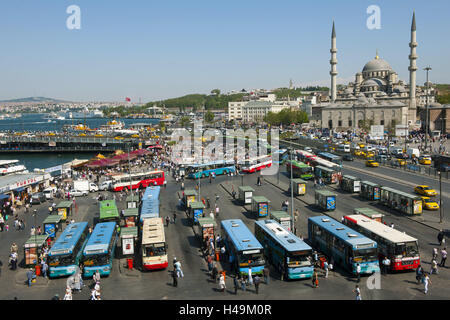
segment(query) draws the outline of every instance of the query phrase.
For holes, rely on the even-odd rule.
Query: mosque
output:
[[[416,122],[418,118],[418,107],[426,105],[426,90],[416,86],[416,73],[418,69],[416,65],[417,56],[416,51],[418,44],[416,40],[416,28],[415,13],[413,13],[411,29],[410,51],[409,58],[410,62],[409,69],[409,83],[400,80],[397,73],[390,64],[379,56],[377,51],[375,58],[365,64],[361,72],[356,73],[355,80],[337,91],[336,78],[338,74],[337,69],[337,54],[335,25],[333,21],[330,54],[331,75],[330,102],[313,105],[311,118],[312,122],[323,128],[335,129],[339,130],[355,128],[359,128],[365,125],[384,125],[385,127],[408,124],[410,128],[420,125],[420,121]],[[429,103],[434,102],[434,95],[430,90]]]

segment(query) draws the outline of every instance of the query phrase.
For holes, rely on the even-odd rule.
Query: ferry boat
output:
[[[118,121],[114,119],[115,120],[109,121],[108,121],[106,125],[101,125],[100,128],[101,131],[107,131],[105,132],[111,131],[120,130],[124,128],[125,126],[124,122]]]
[[[29,172],[28,171],[24,165],[20,164],[18,164],[20,160],[0,160],[0,173],[2,176],[14,173],[24,172],[23,173]]]

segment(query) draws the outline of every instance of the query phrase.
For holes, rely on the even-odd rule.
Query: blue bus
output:
[[[327,216],[317,216],[308,218],[308,235],[310,243],[324,253],[330,258],[334,259],[335,263],[342,266],[353,274],[356,274],[356,267],[359,262],[361,269],[361,274],[371,274],[374,272],[380,272],[377,246],[376,242],[364,236],[345,225]]]
[[[84,268],[83,276],[90,277],[98,270],[101,276],[106,276],[110,274],[112,267],[112,263],[118,235],[117,234],[116,222],[103,222],[96,225],[84,248],[83,253],[82,261]]]
[[[321,152],[317,155],[325,160],[329,161],[338,165],[342,167],[343,160],[342,157],[337,155],[326,152]]]
[[[252,270],[252,275],[258,274],[262,275],[265,263],[262,246],[255,237],[240,219],[233,219],[231,220],[224,220],[221,222],[222,232],[222,237],[224,240],[226,249],[230,257],[230,261],[234,268],[234,270],[243,276],[248,276],[248,270],[250,266]]]
[[[219,160],[217,161],[212,161],[207,163],[201,164],[196,164],[187,166],[186,171],[187,177],[195,179],[209,177],[212,173],[216,176],[236,171],[235,165],[233,160]]]
[[[269,219],[267,220],[255,221],[255,235],[259,242],[263,245],[266,258],[280,273],[282,279],[297,279],[310,278],[313,276],[314,268],[312,261],[312,248],[292,233],[283,228],[277,221]]]
[[[65,276],[69,276],[75,273],[79,265],[82,254],[87,238],[89,237],[88,226],[88,222],[79,222],[75,223],[69,224],[51,248],[48,254],[49,277],[52,278]]]
[[[150,186],[146,188],[146,189],[142,198],[142,202],[140,212],[140,223],[146,218],[155,218],[159,217],[159,209],[160,203],[159,199],[160,191],[160,186]]]
[[[289,159],[289,154],[287,149],[278,149],[272,153],[272,159],[273,163],[282,164],[284,163],[284,161]],[[276,161],[275,162],[276,156],[277,153],[278,155],[278,160]]]

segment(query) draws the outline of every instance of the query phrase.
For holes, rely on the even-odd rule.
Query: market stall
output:
[[[253,196],[252,199],[252,212],[254,212],[257,218],[258,217],[263,217],[268,216],[269,210],[269,200],[263,196]]]
[[[374,183],[367,181],[361,181],[361,187],[360,196],[365,199],[370,200],[379,200],[380,196],[381,186],[375,183]]]
[[[62,217],[61,221],[66,221],[68,217],[68,216],[72,215],[73,206],[73,202],[71,201],[61,201],[56,207],[59,216],[60,215]]]
[[[46,243],[48,237],[47,233],[43,235],[36,235],[32,236],[28,239],[24,245],[24,256],[25,266],[29,267],[40,264],[39,258],[42,249]]]
[[[139,206],[139,195],[135,194],[134,194],[127,196],[126,201],[126,207],[127,209],[134,208],[138,208]]]
[[[195,224],[198,220],[199,217],[200,219],[203,215],[203,212],[205,208],[205,205],[201,202],[194,201],[190,203],[190,206],[188,210],[188,213],[192,223]]]
[[[317,190],[316,188],[315,193],[315,204],[321,208],[321,209],[329,211],[337,209],[336,208],[336,194],[326,190]]]
[[[422,201],[421,197],[411,194],[400,191],[392,188],[386,187],[381,187],[381,197],[380,202],[385,205],[391,208],[401,212],[409,215],[413,215],[422,214]]]
[[[184,191],[183,198],[183,203],[184,203],[186,208],[189,208],[191,203],[195,201],[197,196],[198,195],[196,191],[192,189],[187,189]]]
[[[119,245],[121,248],[120,253],[121,251],[122,258],[125,257],[134,257],[136,251],[136,247],[138,240],[138,228],[136,227],[123,227],[125,228],[121,228]]]
[[[340,181],[340,188],[345,191],[352,193],[359,193],[361,189],[361,179],[358,178],[353,176],[347,175],[343,175]]]
[[[198,218],[198,222],[194,227],[195,232],[197,236],[201,241],[203,248],[207,248],[207,246],[209,239],[215,239],[215,233],[217,226],[217,224],[213,218],[209,217],[201,218],[202,217]]]
[[[289,187],[289,193],[291,185],[293,186],[293,192],[295,196],[305,195],[306,193],[306,184],[307,182],[301,179],[297,178],[296,179],[292,179],[292,184],[290,184]]]
[[[137,225],[138,221],[139,212],[138,208],[128,208],[123,210],[123,214],[122,216],[125,227],[133,227]]]
[[[43,222],[44,233],[48,235],[49,238],[54,239],[56,236],[57,232],[61,230],[62,232],[62,216],[58,214],[51,214],[53,215],[48,215],[44,221]]]
[[[240,202],[244,204],[244,205],[253,203],[252,202],[253,192],[255,191],[252,187],[248,186],[240,186],[239,189],[239,195],[238,195]]]
[[[283,227],[287,230],[292,232],[292,221],[291,217],[287,212],[283,211],[271,211],[270,214],[270,219],[272,219],[276,221]]]
[[[325,167],[319,165],[314,167],[314,173],[316,178],[322,178],[324,184],[335,184],[339,182],[339,179],[341,174],[339,171]]]

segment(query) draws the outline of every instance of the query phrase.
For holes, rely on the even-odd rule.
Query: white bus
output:
[[[345,224],[369,238],[377,242],[380,258],[388,257],[391,262],[390,267],[391,271],[407,270],[416,269],[420,264],[420,257],[417,239],[410,236],[402,232],[375,220],[369,218],[363,215],[357,214],[357,215],[344,216],[344,224]]]
[[[164,226],[162,218],[158,217],[159,218],[145,218],[142,222],[142,240],[141,238],[142,262],[143,268],[146,270],[151,270],[164,269],[168,267],[168,259],[166,242],[165,237]]]
[[[271,155],[262,155],[264,156],[253,157],[255,158],[246,159],[243,163],[242,167],[242,171],[248,173],[252,173],[258,171],[259,171],[264,168],[269,167],[272,165],[272,159]]]

